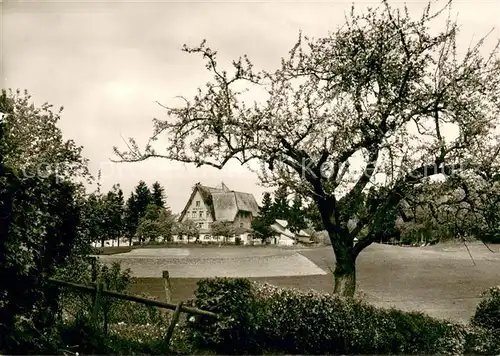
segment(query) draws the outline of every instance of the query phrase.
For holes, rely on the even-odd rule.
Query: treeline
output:
[[[475,184],[471,184],[474,188],[465,189],[454,181],[446,182],[426,182],[415,187],[407,199],[387,212],[377,225],[385,232],[379,242],[387,242],[406,245],[422,243],[434,244],[441,241],[477,239],[488,243],[500,243],[500,177],[496,175],[490,185],[483,184],[479,181]],[[288,221],[290,231],[296,233],[304,229],[315,231],[323,230],[322,218],[316,205],[310,201],[304,201],[302,197],[284,185],[280,185],[274,193],[265,192],[261,204],[260,216],[253,220],[252,227],[258,237],[265,239],[273,235],[270,227],[278,218]],[[374,187],[361,194],[360,199],[342,208],[353,217],[350,226],[351,230],[360,219],[367,219],[371,206],[378,203]],[[363,238],[367,232],[365,228],[358,232],[357,238]]]
[[[154,241],[161,237],[165,240],[171,240],[176,219],[166,201],[165,188],[158,182],[154,182],[150,188],[144,181],[140,181],[126,200],[119,184],[115,184],[108,192],[102,193],[99,182],[95,192],[88,194],[86,208],[89,231],[89,239],[93,242],[99,242],[104,246],[106,240],[116,240],[118,245],[123,237],[129,238],[130,245],[136,236],[142,244],[145,240]]]
[[[291,191],[286,185],[281,185],[272,193],[266,192],[264,193],[260,209],[260,215],[253,220],[252,227],[258,238],[265,239],[273,235],[270,226],[278,219],[286,220],[288,223],[288,227],[291,232],[296,233],[308,228],[316,230],[321,230],[321,220],[319,214],[312,204],[305,203],[300,195]]]

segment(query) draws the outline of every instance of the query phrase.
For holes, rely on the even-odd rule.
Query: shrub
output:
[[[108,323],[124,323],[128,325],[142,325],[163,327],[163,326],[168,325],[168,316],[167,312],[161,310],[161,309],[143,304],[129,301],[120,301],[109,297],[108,302],[112,302],[108,308],[109,312],[108,319]],[[143,293],[138,296],[152,300],[157,300],[159,299],[146,293]]]
[[[92,309],[92,298],[90,294],[75,293],[68,289],[64,295],[62,302],[64,308],[69,314],[70,318],[66,319],[61,329],[61,335],[66,345],[77,347],[79,352],[91,354],[164,354],[168,347],[163,342],[170,317],[160,309],[133,302],[103,297],[100,307],[97,323],[92,323],[91,315]],[[113,263],[112,266],[98,265],[98,279],[106,283],[111,291],[124,292],[130,283],[130,270],[121,270],[119,263]],[[90,273],[87,268],[82,268],[80,273],[76,273],[75,279],[80,283],[85,284],[90,283]],[[107,306],[107,317],[108,333],[104,332],[104,306]],[[150,299],[156,299],[143,293],[141,296]]]
[[[380,309],[365,303],[358,299],[347,299],[322,293],[285,289],[264,285],[255,289],[265,311],[262,317],[266,348],[291,353],[307,353],[311,354],[326,353],[344,354],[361,353],[377,353],[381,354],[398,353],[413,354],[454,352],[458,346],[453,343],[445,343],[446,340],[460,335],[459,327],[416,312],[410,313],[392,309]]]
[[[80,211],[76,195],[76,186],[53,175],[47,178],[38,177],[28,178],[17,174],[16,170],[3,166],[0,161],[0,211],[1,218],[0,256],[0,354],[26,354],[54,353],[58,343],[56,327],[60,315],[59,304],[59,290],[48,283],[47,278],[53,276],[58,269],[66,265],[68,260],[76,253],[79,239],[78,226]]]
[[[82,316],[88,317],[92,309],[92,295],[85,293],[81,293],[65,287],[62,291],[61,302],[60,304],[66,316],[73,319],[78,316]],[[118,262],[114,262],[110,267],[101,264],[97,260],[97,278],[108,286],[109,290],[121,293],[125,292],[131,280],[131,273],[130,269],[122,270]],[[81,260],[79,265],[73,267],[80,267],[69,270],[65,270],[57,277],[70,282],[87,285],[92,283],[92,275],[88,261]],[[115,310],[119,310],[119,305],[124,305],[124,301],[109,298],[109,308],[112,319]],[[126,313],[117,313],[123,317]]]
[[[160,333],[164,332],[165,328],[161,329],[149,325],[135,326],[124,324],[112,325],[108,334],[105,334],[96,330],[94,325],[90,323],[88,319],[77,319],[64,324],[60,331],[61,337],[66,346],[65,350],[85,354],[117,354],[121,355],[132,354],[132,355],[171,354],[168,347]]]
[[[402,353],[409,354],[456,354],[462,352],[465,342],[465,332],[462,327],[415,312],[410,313],[392,309],[380,309],[365,303],[358,299],[347,299],[313,291],[307,292],[253,283],[243,279],[211,279],[200,281],[196,293],[196,306],[223,314],[222,320],[217,322],[206,320],[202,323],[195,319],[189,326],[198,340],[204,340],[204,345],[225,353],[253,353],[263,350],[275,353],[304,354],[351,354],[355,353],[386,354]],[[229,344],[234,349],[228,350]]]
[[[472,324],[478,326],[486,328],[500,329],[500,286],[496,286],[491,288],[485,292],[483,294],[484,299],[480,302],[472,319]]]
[[[500,330],[496,329],[488,329],[475,326],[477,327],[468,328],[467,333],[465,337],[464,355],[500,355]]]
[[[256,327],[260,324],[253,294],[253,287],[251,282],[246,279],[214,278],[216,279],[204,279],[197,282],[194,305],[198,308],[211,311],[222,316],[216,320],[212,318],[203,316],[190,318],[188,322],[188,330],[190,334],[190,338],[195,345],[201,348],[210,348],[222,353],[231,354],[254,353],[258,352],[257,333]]]

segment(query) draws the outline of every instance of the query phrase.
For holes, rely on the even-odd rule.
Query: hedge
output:
[[[191,318],[187,326],[191,339],[198,347],[210,349],[222,354],[253,354],[265,352],[298,354],[460,354],[466,349],[467,331],[463,326],[429,317],[421,313],[377,308],[357,299],[347,299],[322,293],[279,288],[267,284],[261,285],[245,279],[215,278],[200,280],[197,285],[195,305],[200,308],[210,310],[225,316],[215,323],[203,317]]]

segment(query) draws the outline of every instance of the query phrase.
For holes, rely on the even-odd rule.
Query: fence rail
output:
[[[173,310],[177,309],[177,304],[169,303],[158,301],[136,296],[105,290],[104,289],[100,292],[102,296],[108,296],[113,298],[135,302],[151,306],[156,307]],[[55,279],[48,279],[52,284],[63,287],[67,287],[72,289],[94,294],[96,291],[96,284],[88,285],[82,285]],[[182,306],[181,311],[182,312],[195,315],[201,315],[213,317],[217,317],[218,315],[212,312],[203,310],[196,308],[192,307]]]
[[[101,297],[107,297],[134,302],[154,307],[172,310],[174,311],[172,318],[165,337],[165,342],[169,343],[180,317],[181,312],[193,315],[199,315],[217,318],[218,314],[208,311],[192,307],[184,306],[182,302],[175,304],[167,302],[163,302],[107,290],[102,282],[97,283],[97,272],[94,258],[92,261],[92,277],[93,283],[89,285],[78,284],[57,279],[52,278],[48,281],[53,285],[87,293],[93,296],[92,311],[92,321],[97,324],[98,314],[99,309],[103,308],[104,312],[104,317],[103,330],[106,335],[108,327],[108,303],[105,299],[101,305]],[[168,271],[163,271],[163,277],[165,281],[167,300],[170,300],[170,284]]]

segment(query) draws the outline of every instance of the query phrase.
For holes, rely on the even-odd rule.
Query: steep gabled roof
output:
[[[276,218],[275,223],[277,223],[283,227],[283,228],[287,228],[288,224],[288,221],[286,220],[281,219],[277,219]]]
[[[252,213],[254,216],[258,214],[259,210],[259,207],[253,195],[249,193],[238,192],[234,192],[234,193],[236,200],[236,204],[238,208],[238,210]]]
[[[201,185],[201,183],[197,183],[194,188],[192,193],[186,205],[179,218],[179,221],[183,219],[197,192],[199,192],[204,202],[209,209],[213,220],[218,221],[234,221],[235,218],[239,211],[251,212],[254,216],[258,214],[259,208],[257,202],[252,194],[240,192],[231,191],[223,182],[220,187],[215,188]]]

